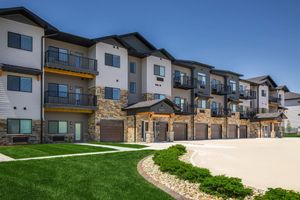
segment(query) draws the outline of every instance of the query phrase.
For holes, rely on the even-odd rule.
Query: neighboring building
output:
[[[285,120],[285,132],[296,133],[300,133],[300,94],[292,92],[289,92],[285,93],[285,105],[287,109],[286,113],[285,113],[287,117],[287,120]]]
[[[28,10],[21,7],[17,8],[0,9],[0,50],[0,144],[27,143],[77,142],[94,140],[107,141],[145,142],[186,140],[282,136],[279,128],[285,116],[283,113],[286,87],[278,87],[269,75],[245,80],[241,79],[241,74],[225,70],[216,69],[212,66],[195,61],[175,59],[166,49],[158,49],[137,32],[123,35],[115,35],[91,39],[62,32]]]

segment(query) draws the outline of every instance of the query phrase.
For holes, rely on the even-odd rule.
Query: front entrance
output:
[[[75,125],[75,141],[81,141],[82,139],[82,123],[78,122],[76,122]]]
[[[265,125],[261,128],[263,129],[262,133],[263,131],[263,137],[267,138],[272,136],[271,135],[270,125]]]
[[[75,97],[76,105],[80,105],[81,104],[81,100],[82,94],[81,96],[82,92],[82,88],[78,87],[76,87],[75,90]]]
[[[174,140],[187,140],[187,124],[185,123],[173,123],[174,136]]]
[[[155,141],[158,142],[162,142],[167,140],[168,123],[166,122],[153,122],[154,133],[155,137]]]

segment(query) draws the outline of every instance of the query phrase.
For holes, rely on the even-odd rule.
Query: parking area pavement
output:
[[[283,138],[281,139],[246,139],[224,140],[183,141],[175,143],[183,144],[187,146],[187,148],[193,151],[190,161],[196,166],[208,168],[215,175],[224,174],[230,176],[242,178],[244,184],[250,186],[265,190],[269,187],[280,187],[300,191],[300,139],[294,138]],[[176,144],[174,143],[155,143],[150,144],[151,148],[160,149]]]

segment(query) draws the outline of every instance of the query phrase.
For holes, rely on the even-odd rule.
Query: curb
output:
[[[157,181],[152,178],[147,174],[145,172],[143,169],[142,162],[143,164],[144,160],[152,156],[151,154],[150,156],[148,156],[139,161],[138,165],[137,166],[138,173],[146,180],[151,183],[156,187],[157,187],[165,192],[174,198],[178,200],[189,200],[189,198],[187,198],[174,191]]]

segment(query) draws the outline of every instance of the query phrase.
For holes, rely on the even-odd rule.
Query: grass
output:
[[[0,196],[7,200],[22,199],[48,200],[49,199],[68,199],[72,200],[83,199],[99,199],[103,200],[114,199],[126,199],[165,200],[172,199],[170,196],[149,183],[137,173],[137,164],[139,160],[154,152],[151,151],[136,151],[134,152],[122,152],[110,154],[82,156],[78,157],[59,158],[42,160],[18,161],[14,162],[0,163]]]
[[[89,143],[94,144],[99,144],[104,145],[117,146],[121,147],[134,148],[139,149],[144,148],[149,146],[137,144],[120,143],[116,142],[104,142],[94,141]]]
[[[256,195],[255,200],[289,200],[299,200],[300,198],[300,193],[292,190],[287,190],[280,188],[274,188],[276,189],[269,188],[264,195],[257,196]]]
[[[284,133],[283,137],[300,137],[300,134],[286,133]]]
[[[61,155],[68,154],[82,153],[95,152],[114,150],[114,149],[99,147],[88,146],[72,144],[37,144],[33,145],[24,145],[8,146],[4,146],[0,147],[0,153],[1,153],[15,159],[22,158],[38,157],[45,156]]]

